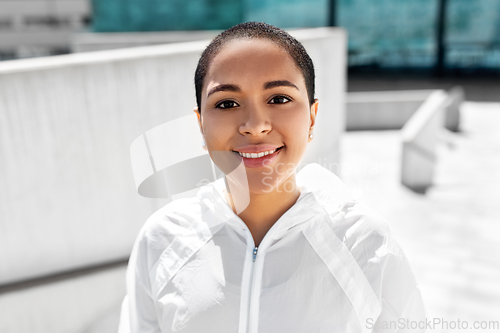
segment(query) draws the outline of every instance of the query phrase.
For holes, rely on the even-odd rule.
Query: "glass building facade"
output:
[[[444,66],[448,69],[460,68],[487,69],[500,70],[500,0],[314,0],[111,0],[93,0],[93,31],[101,32],[225,29],[243,21],[262,21],[284,28],[320,27],[328,25],[332,14],[336,24],[346,29],[349,36],[349,67],[400,68],[431,68],[436,66],[440,45],[443,52]],[[443,36],[440,43],[438,30],[442,21]],[[445,4],[443,17],[439,15],[441,4]]]
[[[379,0],[375,1],[363,0],[339,0],[338,5],[337,23],[349,32],[349,66],[366,66],[416,68],[426,68],[435,66],[438,49],[437,31],[439,20],[439,0]],[[500,0],[447,0],[444,14],[443,29],[444,65],[448,68],[500,68]]]

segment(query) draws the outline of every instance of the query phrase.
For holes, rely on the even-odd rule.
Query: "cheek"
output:
[[[233,124],[229,121],[228,117],[219,117],[211,115],[207,115],[203,120],[203,124],[205,140],[208,147],[214,149],[226,142],[226,144],[234,131]]]
[[[303,112],[301,112],[294,115],[288,115],[283,118],[280,123],[281,132],[285,134],[287,140],[291,142],[289,143],[300,144],[303,140],[306,144],[309,131],[309,119],[308,115]]]

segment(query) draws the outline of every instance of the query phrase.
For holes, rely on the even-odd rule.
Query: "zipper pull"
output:
[[[253,251],[253,261],[254,263],[257,255],[258,247],[255,247]]]

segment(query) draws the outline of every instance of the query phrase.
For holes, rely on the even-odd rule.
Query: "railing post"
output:
[[[436,34],[437,52],[435,72],[436,76],[440,77],[444,76],[445,65],[446,47],[445,43],[446,27],[446,16],[447,6],[448,0],[439,0],[438,14],[437,19],[437,32]]]
[[[328,5],[328,26],[329,26],[333,27],[337,25],[336,19],[337,9],[337,1],[335,0],[329,0]]]

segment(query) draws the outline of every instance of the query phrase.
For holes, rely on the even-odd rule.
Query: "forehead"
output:
[[[294,81],[298,84],[303,85],[305,90],[305,82],[302,73],[291,56],[281,47],[272,41],[264,39],[236,39],[226,43],[212,60],[207,73],[205,89],[210,89],[210,86],[219,83],[239,83],[243,85],[248,84],[273,80],[287,80]]]

